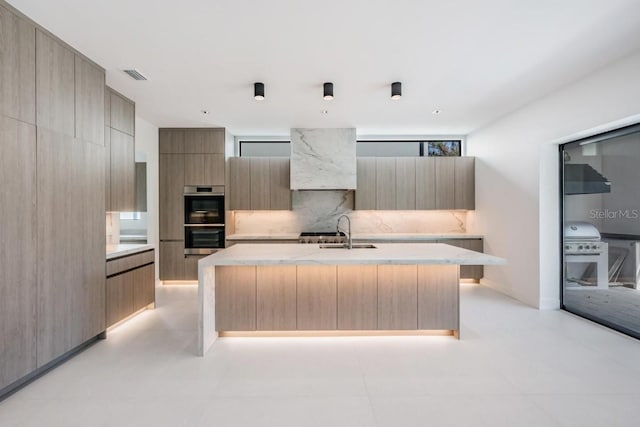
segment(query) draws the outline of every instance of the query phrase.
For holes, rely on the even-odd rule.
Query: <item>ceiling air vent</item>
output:
[[[147,78],[137,70],[135,69],[125,69],[123,71],[135,80],[147,80]]]

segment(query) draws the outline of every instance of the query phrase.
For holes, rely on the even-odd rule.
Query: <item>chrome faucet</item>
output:
[[[348,222],[348,230],[346,247],[349,249],[352,249],[352,242],[351,223],[350,219],[345,213],[338,218],[336,228],[336,234],[339,235],[340,231],[340,222],[342,218],[346,218]]]

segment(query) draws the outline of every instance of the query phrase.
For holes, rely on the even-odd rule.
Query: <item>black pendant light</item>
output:
[[[264,88],[264,83],[260,82],[256,82],[255,84],[254,82],[254,99],[257,100],[264,100],[265,95]]]
[[[323,85],[323,99],[326,100],[332,100],[334,96],[333,95],[333,83],[329,82],[325,82]]]
[[[400,99],[402,95],[402,91],[401,82],[393,82],[391,85],[391,98],[392,100],[396,100]]]

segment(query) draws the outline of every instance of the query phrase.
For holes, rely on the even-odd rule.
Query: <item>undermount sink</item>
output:
[[[345,244],[320,244],[319,247],[323,249],[348,249],[348,246]],[[375,245],[369,244],[353,244],[351,249],[375,249],[376,247]]]

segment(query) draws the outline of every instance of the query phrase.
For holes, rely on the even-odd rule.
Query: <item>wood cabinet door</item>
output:
[[[455,209],[455,163],[456,159],[452,157],[437,157],[435,160],[435,209]]]
[[[30,23],[18,17],[0,5],[0,115],[16,119],[31,124],[36,124],[35,112],[36,108],[36,83],[35,70],[36,56],[35,27]]]
[[[75,54],[68,48],[41,31],[36,29],[36,90],[37,94],[36,121],[38,126],[73,137],[75,133],[75,81],[74,77],[75,61]]]
[[[270,189],[270,183],[269,158],[250,158],[250,205],[252,210],[266,210],[270,209],[270,202],[271,198]]]
[[[104,170],[105,176],[105,210],[108,212],[113,211],[111,208],[111,130],[108,126],[104,128],[105,144],[105,153],[104,157],[105,161],[105,166]]]
[[[256,266],[217,266],[215,270],[215,307],[216,331],[256,331]]]
[[[355,192],[355,209],[362,210],[372,210],[376,209],[376,158],[370,157],[357,158],[357,188]]]
[[[471,210],[475,209],[475,157],[455,157],[455,196],[454,209],[467,209]]]
[[[413,265],[378,265],[378,330],[394,330],[417,329],[417,266]]]
[[[251,210],[251,197],[250,158],[233,157],[229,159],[229,190],[230,210]]]
[[[211,129],[185,129],[184,132],[185,137],[184,146],[184,153],[191,154],[224,154],[225,136],[225,132],[224,128],[213,128]]]
[[[105,294],[104,169],[104,147],[76,141],[67,135],[38,128],[37,160],[38,252],[38,368],[103,331],[105,326]]]
[[[110,277],[106,281],[106,319],[107,327],[111,326],[128,316],[134,312],[133,297],[134,275],[133,271]]]
[[[133,303],[132,312],[137,311],[155,302],[155,264],[150,264],[136,269],[131,272],[133,276]]]
[[[159,154],[181,154],[185,152],[185,131],[178,129],[159,129]]]
[[[435,175],[436,169],[435,165],[436,159],[432,157],[420,157],[415,159],[416,165],[416,182],[415,186],[416,192],[416,210],[431,210],[436,209],[436,180]]]
[[[225,159],[223,154],[184,154],[185,170],[185,185],[225,185]]]
[[[389,158],[376,158],[376,209],[381,210],[396,210],[396,158]]]
[[[205,257],[205,255],[193,255],[192,254],[184,256],[185,268],[185,272],[183,280],[187,280],[196,281],[198,280],[198,264],[199,260]]]
[[[110,178],[111,184],[111,211],[117,211],[132,212],[135,207],[135,153],[134,138],[127,134],[114,129],[110,129],[110,143],[111,147],[110,152],[111,157],[110,162],[111,174]]]
[[[36,335],[37,301],[36,267],[37,263],[36,242],[36,131],[35,126],[16,120],[0,116],[0,181],[3,187],[0,194],[0,262],[0,360],[2,365],[0,371],[0,390],[36,369]],[[6,16],[2,15],[3,23]],[[4,15],[6,10],[0,10]]]
[[[274,158],[269,158],[269,171],[270,203],[270,210],[291,210],[290,170],[290,159],[273,157]]]
[[[341,330],[373,330],[377,329],[377,310],[378,306],[377,287],[377,266],[373,265],[358,265],[354,266],[344,265],[339,265],[337,268],[337,328]]]
[[[185,164],[184,155],[178,154],[159,154],[159,226],[160,240],[184,240],[184,186]]]
[[[185,266],[184,245],[184,241],[161,241],[159,259],[160,264],[159,268],[160,280],[185,280]]]
[[[110,126],[115,129],[128,135],[133,136],[135,135],[135,105],[130,101],[111,89],[111,96],[110,109],[111,113],[110,122]]]
[[[396,199],[396,209],[401,210],[416,210],[416,158],[412,157],[399,157],[395,159],[396,163],[396,187],[395,191]]]
[[[76,54],[75,59],[75,136],[84,141],[100,145],[104,145],[104,117],[105,75],[104,71]]]
[[[257,266],[256,277],[256,306],[257,330],[269,330],[273,331],[296,330],[296,266],[286,266]]]
[[[483,252],[483,239],[447,239],[443,240],[439,240],[438,242],[479,252]],[[460,265],[460,279],[474,279],[478,280],[483,277],[484,269],[484,265]]]
[[[458,265],[418,265],[418,329],[429,330],[459,330],[459,290]]]
[[[297,268],[297,330],[335,330],[337,327],[337,297],[336,266],[316,265],[299,265]]]

